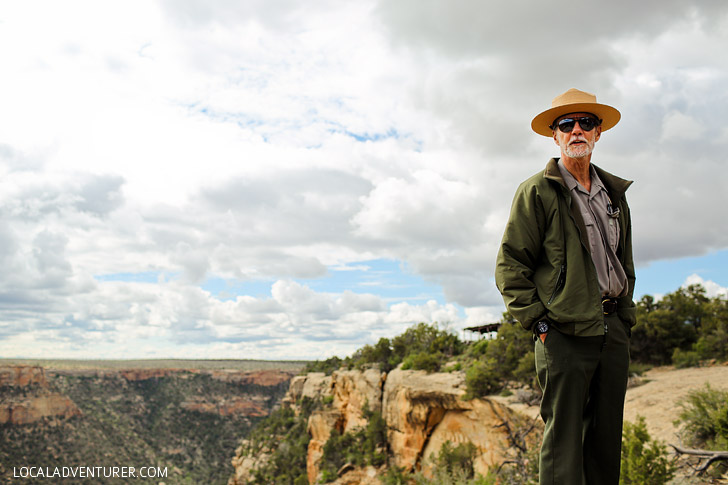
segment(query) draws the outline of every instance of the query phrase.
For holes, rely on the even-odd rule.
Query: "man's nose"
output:
[[[573,127],[572,134],[583,134],[583,131],[578,121],[575,120],[574,129]]]

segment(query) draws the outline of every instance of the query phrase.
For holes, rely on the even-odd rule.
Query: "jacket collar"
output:
[[[618,197],[623,195],[633,182],[621,178],[611,174],[595,165],[592,164],[596,172],[611,194]],[[544,172],[544,177],[554,181],[565,187],[567,186],[561,174],[558,165],[559,158],[551,158],[548,163]]]
[[[611,191],[615,192],[616,194],[623,195],[633,182],[633,181],[626,180],[612,174],[602,169],[595,165],[592,165],[602,181],[607,187]]]

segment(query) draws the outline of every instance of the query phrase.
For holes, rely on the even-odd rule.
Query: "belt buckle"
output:
[[[615,312],[617,308],[617,301],[611,298],[604,298],[602,301],[603,315],[607,315],[611,314]]]

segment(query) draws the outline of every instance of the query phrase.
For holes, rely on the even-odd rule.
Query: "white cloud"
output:
[[[684,287],[691,285],[699,285],[703,286],[706,290],[706,295],[711,298],[719,296],[724,298],[728,297],[728,288],[722,286],[718,284],[713,281],[704,279],[700,276],[696,274],[692,274],[687,277],[683,286]]]
[[[663,123],[663,131],[661,140],[664,141],[676,139],[693,140],[697,140],[705,130],[695,119],[691,117],[678,112],[672,112],[665,116]]]
[[[568,10],[534,2],[522,5],[424,1],[380,2],[243,2],[188,0],[101,5],[94,2],[11,4],[0,6],[0,43],[14,47],[0,52],[5,74],[0,81],[0,262],[0,333],[8,337],[2,353],[60,352],[64,355],[214,355],[326,357],[328,352],[346,352],[421,320],[464,323],[499,318],[500,298],[492,282],[493,264],[513,193],[519,182],[540,169],[557,150],[552,141],[532,134],[528,121],[558,93],[572,86],[591,91],[622,110],[620,126],[601,137],[594,161],[635,183],[628,193],[633,212],[635,253],[640,264],[728,248],[728,232],[715,219],[715,208],[727,207],[728,172],[725,168],[728,61],[722,50],[728,39],[728,5],[717,0],[696,5],[670,0],[655,6],[621,1]],[[326,278],[347,264],[379,259],[399,260],[409,273],[442,289],[443,303],[415,304],[371,284],[369,295],[348,287],[334,293],[317,290],[296,280]],[[222,302],[200,287],[210,277],[237,282],[273,281],[271,296],[243,295]],[[122,282],[119,274],[143,274],[160,279],[150,283]],[[553,25],[573,25],[567,49]]]
[[[324,358],[333,354],[348,355],[364,344],[385,336],[394,337],[416,322],[462,325],[458,310],[452,305],[441,305],[431,301],[423,305],[397,304],[389,308],[381,298],[372,294],[357,294],[347,291],[339,295],[318,293],[298,283],[281,280],[273,284],[270,298],[241,296],[233,300],[221,301],[206,292],[188,285],[173,282],[164,284],[109,282],[99,282],[94,288],[71,303],[60,303],[42,319],[27,315],[4,327],[0,352],[5,356],[43,357],[47,355],[46,341],[58,341],[67,357],[88,356],[88,345],[105,350],[105,358],[130,358],[156,354],[160,350],[172,356],[185,356],[188,351],[197,357],[218,358],[257,358],[261,359]]]

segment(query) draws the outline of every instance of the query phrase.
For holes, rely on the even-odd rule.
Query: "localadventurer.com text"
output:
[[[57,467],[27,466],[13,467],[13,478],[114,478],[167,478],[167,467],[151,467],[113,466],[109,467],[105,466],[77,466],[69,467],[65,466]]]

